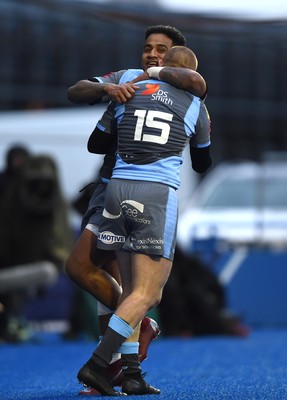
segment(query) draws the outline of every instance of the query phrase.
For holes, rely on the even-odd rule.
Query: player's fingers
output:
[[[124,102],[125,102],[132,98],[135,94],[135,90],[131,88],[126,89],[124,90],[120,93],[120,97],[123,103]]]
[[[114,96],[115,101],[119,103],[124,103],[129,100],[132,96],[130,95],[125,94],[125,93],[120,92],[118,93]]]

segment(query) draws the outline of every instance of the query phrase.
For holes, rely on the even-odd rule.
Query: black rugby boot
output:
[[[117,396],[124,395],[126,394],[118,391],[115,391],[107,375],[107,368],[101,367],[95,364],[95,363],[91,358],[79,371],[77,377],[80,383],[84,384],[85,386],[93,388],[97,390],[100,394],[108,396]]]
[[[125,375],[122,384],[122,391],[128,395],[140,395],[149,394],[153,395],[156,394],[160,394],[160,389],[158,389],[148,384],[143,378],[143,377],[141,373],[136,373],[138,374]]]

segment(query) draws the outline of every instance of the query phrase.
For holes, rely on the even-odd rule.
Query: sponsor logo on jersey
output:
[[[98,236],[98,240],[102,241],[105,244],[124,243],[125,241],[125,237],[120,235],[117,235],[112,232],[108,231],[102,231],[104,232],[99,232]]]
[[[156,92],[160,89],[160,85],[158,84],[147,84],[145,85],[147,89],[142,92],[141,95],[150,95]]]
[[[162,102],[166,104],[171,105],[173,104],[173,100],[168,96],[168,92],[167,91],[163,91],[160,87],[160,84],[147,84],[145,85],[147,89],[142,92],[141,95],[151,95],[151,100]]]

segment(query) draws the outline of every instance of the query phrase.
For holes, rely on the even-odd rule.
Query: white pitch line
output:
[[[239,247],[241,248],[236,249],[233,254],[229,261],[230,262],[227,262],[225,266],[219,275],[219,279],[220,283],[224,285],[228,285],[240,267],[240,266],[246,257],[248,252],[247,247]]]

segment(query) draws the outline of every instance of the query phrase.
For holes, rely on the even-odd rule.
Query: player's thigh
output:
[[[155,257],[143,254],[137,253],[132,253],[133,277],[133,284],[134,290],[138,291],[144,295],[148,295],[151,293],[155,293],[162,290],[164,286],[167,281],[170,274],[172,265],[172,261],[165,258],[159,257]]]
[[[68,264],[73,264],[84,265],[85,263],[90,261],[90,256],[93,248],[96,247],[96,236],[93,232],[88,229],[84,229],[80,236],[75,243],[70,253],[68,260]]]

